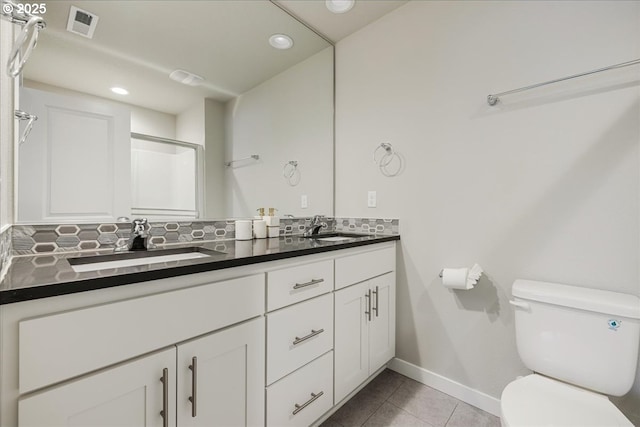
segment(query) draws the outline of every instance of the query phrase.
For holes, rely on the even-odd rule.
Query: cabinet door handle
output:
[[[324,329],[314,330],[312,329],[310,334],[300,338],[296,336],[294,342],[293,340],[293,345],[296,345],[301,343],[307,340],[324,332]]]
[[[296,283],[293,287],[293,289],[298,289],[324,282],[324,279],[322,278],[318,279],[312,279],[311,281],[303,283]]]
[[[375,288],[375,291],[373,291],[373,294],[375,294],[375,306],[373,307],[373,311],[375,311],[375,316],[377,317],[379,316],[378,312],[379,300],[379,290],[377,285]]]
[[[192,357],[192,362],[189,368],[192,372],[192,386],[191,395],[188,400],[192,403],[192,417],[197,417],[197,356]]]
[[[169,425],[168,402],[169,401],[168,394],[169,389],[168,378],[168,368],[164,368],[162,376],[160,380],[163,384],[163,408],[160,413],[163,419],[163,427],[168,427]]]
[[[368,320],[371,321],[372,314],[371,303],[371,294],[372,292],[370,288],[367,293],[366,295],[365,293],[365,298],[367,298],[367,309],[365,312],[366,315],[368,315]]]
[[[295,415],[301,411],[316,400],[321,397],[324,393],[323,391],[318,392],[320,393],[314,394],[316,393],[311,393],[311,399],[301,405],[297,404],[294,404],[295,408],[292,414]]]

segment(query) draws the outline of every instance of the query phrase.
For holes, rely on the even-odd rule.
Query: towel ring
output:
[[[9,57],[9,60],[7,64],[7,74],[11,77],[15,78],[19,75],[27,61],[32,51],[35,47],[37,43],[39,31],[46,26],[42,17],[36,16],[32,16],[27,22],[16,40]]]
[[[24,129],[21,137],[19,141],[19,145],[22,145],[26,140],[33,127],[33,123],[39,118],[35,115],[31,114],[21,110],[14,110],[14,117],[21,121],[27,121],[26,127]]]
[[[286,163],[283,167],[283,175],[289,186],[295,186],[299,184],[301,177],[300,171],[298,169],[298,162],[291,160]]]
[[[378,164],[379,169],[384,176],[391,177],[398,175],[402,169],[403,164],[402,159],[398,152],[394,151],[392,144],[388,142],[383,142],[375,149],[373,155],[373,159],[374,163]],[[395,159],[398,164],[397,169],[393,170],[387,169]],[[378,160],[377,156],[380,149],[384,149],[384,154]]]

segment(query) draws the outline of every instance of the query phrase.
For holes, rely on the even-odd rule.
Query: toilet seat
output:
[[[507,385],[503,391],[501,398],[501,419],[503,426],[513,427],[530,426],[544,426],[609,427],[620,426],[633,427],[632,423],[612,404],[606,396],[536,374],[532,374],[516,380]]]

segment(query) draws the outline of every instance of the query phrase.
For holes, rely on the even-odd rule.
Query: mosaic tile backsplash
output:
[[[128,242],[132,226],[128,223],[96,223],[94,224],[80,224],[14,225],[0,236],[0,270],[5,259],[4,254],[22,255],[89,250],[111,249]],[[150,222],[151,242],[158,245],[178,243],[233,240],[235,236],[235,220],[215,220],[211,221]],[[379,234],[399,234],[399,219],[344,218],[326,218],[327,227],[322,232],[340,231]],[[311,222],[311,218],[281,218],[279,236],[291,236],[303,233]]]
[[[0,233],[0,277],[2,272],[7,264],[9,259],[12,254],[11,239],[11,230],[8,226],[8,228],[4,230]]]

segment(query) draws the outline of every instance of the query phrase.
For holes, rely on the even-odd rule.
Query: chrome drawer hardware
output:
[[[293,287],[293,289],[298,289],[324,282],[324,279],[312,279],[311,281],[303,283],[296,283]]]
[[[192,394],[188,399],[192,404],[192,417],[197,417],[197,358],[195,355],[192,359],[192,364],[188,366],[192,373]]]
[[[311,399],[301,405],[297,404],[294,405],[295,409],[292,414],[295,415],[301,411],[320,397],[325,393],[321,390],[318,394],[311,393]]]
[[[372,319],[371,297],[371,294],[372,292],[370,288],[367,293],[366,295],[365,293],[365,298],[367,298],[367,311],[365,311],[365,314],[368,315],[368,320],[371,321]]]
[[[293,345],[296,345],[301,343],[306,340],[318,335],[324,332],[324,329],[314,330],[312,329],[311,333],[301,338],[297,337],[296,336],[294,342],[293,340]]]
[[[168,386],[169,388],[168,379],[168,368],[164,368],[162,376],[160,380],[163,384],[163,408],[160,412],[161,417],[162,415],[163,421],[163,427],[168,427],[169,425],[168,402],[169,398],[168,397]]]
[[[379,301],[379,290],[377,285],[374,292],[373,290],[373,292],[375,295],[375,306],[373,309],[375,312],[376,317],[379,317],[378,311]]]

